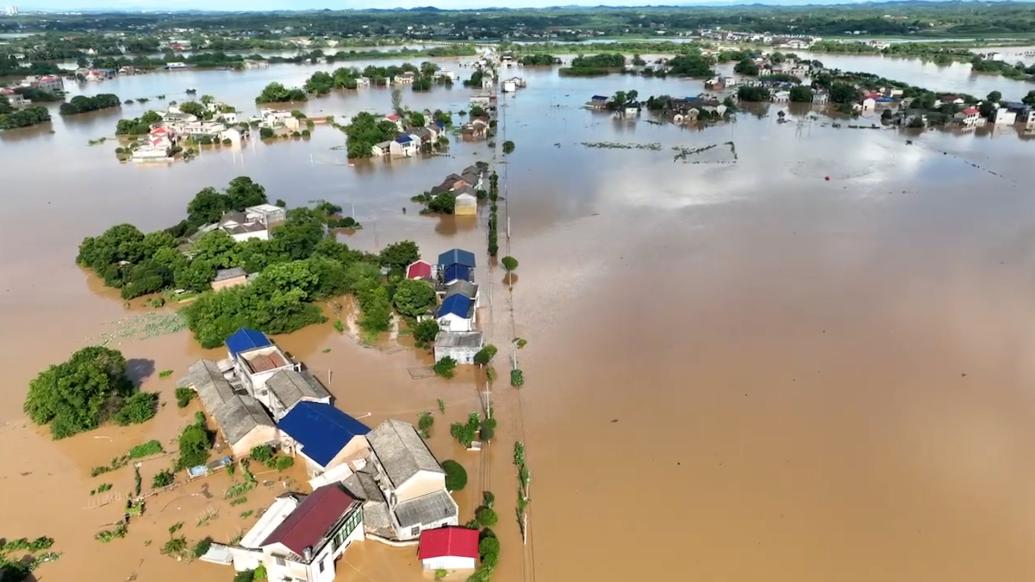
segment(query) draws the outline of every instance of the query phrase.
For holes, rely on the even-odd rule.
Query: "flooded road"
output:
[[[479,406],[472,379],[412,379],[431,359],[404,346],[364,347],[325,324],[275,339],[329,383],[341,407],[375,424],[390,416],[412,421],[444,399],[430,445],[438,457],[460,459],[473,479],[459,497],[462,521],[469,517],[481,486],[496,492],[503,552],[497,581],[659,579],[815,581],[1016,580],[1035,568],[1029,545],[1035,531],[1035,408],[1032,315],[1035,309],[1035,209],[1031,142],[1012,129],[968,135],[840,129],[792,110],[789,123],[778,123],[775,107],[738,115],[736,122],[698,130],[611,119],[579,108],[592,95],[631,89],[648,94],[694,95],[703,89],[699,81],[626,77],[563,80],[552,70],[514,69],[530,86],[504,101],[502,125],[517,149],[499,164],[511,220],[510,254],[522,261],[513,293],[514,330],[500,270],[485,268],[485,215],[473,223],[418,216],[409,197],[474,160],[492,157],[485,144],[454,144],[448,157],[348,167],[337,130],[319,126],[311,139],[208,152],[192,163],[146,168],[115,162],[112,143],[88,147],[87,140],[111,134],[118,112],[53,123],[53,131],[13,132],[0,138],[6,178],[0,224],[0,363],[9,374],[0,398],[0,422],[10,445],[0,452],[3,536],[51,535],[63,557],[39,570],[42,579],[230,580],[230,569],[199,563],[175,563],[158,552],[171,522],[184,520],[187,537],[227,539],[251,523],[217,501],[229,481],[212,481],[213,502],[194,484],[172,505],[167,498],[123,540],[101,545],[90,538],[114,513],[90,508],[90,469],[145,439],[172,440],[192,414],[171,404],[175,380],[192,360],[207,354],[185,332],[119,343],[127,358],[140,359],[144,389],[160,391],[166,404],[155,421],[128,429],[107,426],[56,444],[26,421],[20,409],[28,381],[40,370],[139,314],[76,267],[73,260],[81,238],[123,221],[151,230],[173,223],[196,191],[246,173],[293,207],[321,197],[355,210],[365,228],[345,241],[367,251],[410,237],[429,255],[454,246],[476,249],[487,300],[481,317],[492,342],[504,347],[515,335],[529,340],[518,355],[527,383],[520,391],[496,384],[498,435],[485,467],[450,441],[447,425]],[[87,86],[125,98],[195,88],[245,108],[270,79],[298,85],[312,71],[291,65],[246,73],[171,73]],[[367,542],[347,553],[340,580],[419,579],[413,553]],[[509,448],[523,439],[532,473],[529,546],[523,549],[513,515],[516,484]],[[304,109],[343,113],[391,107],[388,90],[313,99]],[[458,86],[403,96],[409,107],[465,108],[470,91]],[[285,487],[278,475],[242,508],[258,508]],[[658,150],[590,148],[582,143],[660,144]],[[698,148],[715,147],[675,162],[673,147]],[[220,510],[220,519],[198,526],[208,502]],[[112,476],[119,491],[131,486],[127,470]],[[944,87],[958,82],[964,77],[943,74]],[[924,84],[886,69],[884,76]]]

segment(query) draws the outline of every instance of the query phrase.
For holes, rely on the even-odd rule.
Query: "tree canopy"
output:
[[[48,424],[54,438],[59,439],[98,427],[112,411],[119,398],[130,393],[134,387],[126,374],[126,360],[120,352],[99,346],[92,346],[77,351],[65,362],[50,367],[38,375],[30,384],[24,408],[30,419],[37,424]]]

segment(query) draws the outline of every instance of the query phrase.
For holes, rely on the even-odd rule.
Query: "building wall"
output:
[[[460,364],[473,364],[473,358],[480,348],[458,347],[451,347],[443,348],[435,347],[435,360],[436,362],[448,356],[456,361]]]
[[[247,278],[244,274],[240,276],[218,281],[212,283],[212,289],[216,291],[227,288],[233,287],[247,283]]]
[[[260,445],[276,442],[278,437],[275,427],[265,426],[257,426],[248,433],[242,439],[235,443],[231,444],[231,449],[235,458],[243,458],[248,456],[253,448]]]
[[[422,561],[424,570],[435,570],[439,569],[450,570],[454,570],[475,569],[476,565],[476,560],[472,558],[453,556],[445,556],[443,557],[429,558]]]
[[[440,328],[446,331],[473,331],[474,320],[462,318],[453,314],[448,314],[437,319],[440,327]]]
[[[411,500],[421,496],[436,492],[445,490],[444,474],[427,471],[420,471],[395,489],[395,495],[398,503]]]

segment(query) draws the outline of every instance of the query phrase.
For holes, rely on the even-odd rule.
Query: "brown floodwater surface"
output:
[[[414,422],[422,410],[436,411],[431,449],[466,466],[471,482],[457,497],[465,522],[484,488],[495,491],[503,553],[496,580],[958,581],[1027,579],[1035,564],[1029,541],[1035,537],[1035,362],[1035,209],[1032,141],[1012,128],[963,135],[934,131],[907,135],[893,130],[833,128],[827,118],[787,108],[789,123],[778,123],[776,106],[740,113],[735,122],[697,130],[614,119],[579,108],[592,95],[636,88],[640,95],[696,95],[701,81],[614,76],[590,79],[559,78],[554,70],[513,68],[530,86],[503,101],[501,128],[517,148],[499,161],[511,239],[501,218],[501,246],[521,261],[511,300],[501,271],[485,257],[487,207],[475,222],[421,216],[409,198],[469,163],[493,156],[486,144],[453,144],[449,156],[348,166],[340,132],[319,126],[311,139],[206,152],[194,162],[149,168],[117,163],[110,143],[88,147],[87,140],[112,133],[117,111],[53,122],[53,131],[10,132],[0,137],[4,181],[0,228],[0,364],[8,375],[0,396],[2,536],[53,536],[62,558],[39,569],[40,580],[230,580],[230,569],[202,563],[178,563],[158,553],[171,524],[182,520],[186,538],[228,540],[255,520],[239,516],[304,480],[301,471],[267,475],[245,505],[232,507],[221,499],[230,479],[222,474],[155,498],[124,540],[100,545],[92,536],[121,511],[88,492],[107,481],[119,495],[132,488],[132,469],[91,479],[89,469],[152,437],[171,443],[198,405],[179,411],[172,397],[175,381],[195,358],[220,354],[200,349],[187,332],[118,342],[146,390],[158,390],[166,404],[154,421],[133,428],[109,426],[56,443],[20,413],[26,385],[40,370],[147,310],[124,302],[73,263],[80,240],[123,221],[151,230],[177,222],[193,193],[246,173],[293,206],[324,198],[354,212],[365,228],[340,240],[371,252],[401,238],[418,241],[427,258],[456,245],[478,251],[482,326],[500,350],[493,398],[500,430],[483,457],[461,451],[447,427],[478,407],[484,378],[467,369],[450,381],[425,376],[431,358],[390,337],[369,348],[327,323],[274,339],[328,383],[340,407],[373,425],[390,416]],[[245,107],[270,79],[297,84],[311,68],[277,67],[250,73],[207,72],[130,77],[84,89],[128,98],[195,88]],[[367,542],[349,550],[338,566],[340,580],[420,580],[415,552]],[[532,476],[529,544],[522,547],[514,516],[516,482],[510,448],[524,440]],[[388,110],[390,92],[372,90],[312,100],[306,111]],[[402,92],[408,106],[464,109],[471,91],[458,86],[421,95]],[[519,392],[505,384],[513,337],[529,340],[517,355],[527,383]],[[965,91],[969,72],[945,68],[943,89]],[[582,143],[659,144],[660,150],[589,148]],[[145,485],[168,458],[144,462]],[[673,147],[698,149],[716,145],[676,162]]]

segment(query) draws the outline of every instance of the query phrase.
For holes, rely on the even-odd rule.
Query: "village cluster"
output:
[[[282,453],[304,460],[311,493],[290,492],[275,499],[237,543],[213,543],[202,559],[244,571],[264,567],[270,580],[325,582],[335,579],[335,562],[353,542],[369,539],[395,545],[418,544],[418,555],[426,571],[474,570],[478,556],[479,531],[459,526],[459,507],[446,487],[445,471],[413,425],[391,418],[372,428],[338,408],[328,390],[299,363],[294,361],[260,331],[243,327],[226,339],[227,357],[221,361],[201,360],[191,365],[179,385],[194,390],[233,457],[246,459],[256,447],[272,445]],[[460,363],[473,363],[474,354],[482,348],[482,334],[475,328],[479,289],[474,282],[475,255],[467,250],[454,249],[440,254],[437,265],[419,260],[406,267],[407,278],[426,280],[435,286],[442,301],[434,316],[441,329],[435,341],[435,360],[451,357]],[[223,460],[188,470],[192,476],[200,476],[227,462]]]

